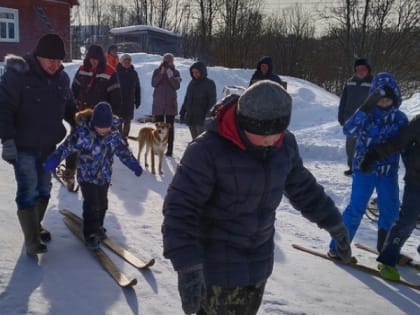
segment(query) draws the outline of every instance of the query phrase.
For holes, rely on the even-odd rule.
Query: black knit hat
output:
[[[269,135],[283,132],[288,126],[290,122],[292,104],[292,100],[290,96],[279,83],[268,80],[262,80],[254,84],[245,90],[238,100],[237,121],[240,128],[249,132],[260,135]]]
[[[86,59],[92,58],[100,61],[105,59],[104,51],[103,50],[101,46],[95,45],[91,45],[88,50],[86,57]]]
[[[63,60],[65,56],[64,42],[59,35],[55,34],[47,34],[42,37],[39,40],[34,51],[35,56],[37,56],[50,59]]]
[[[369,72],[371,72],[371,67],[367,59],[363,58],[358,58],[360,59],[356,59],[354,63],[354,71],[356,71],[356,67],[362,65],[366,66],[367,67]]]
[[[109,103],[105,102],[100,102],[94,106],[93,114],[91,120],[91,124],[96,127],[103,128],[107,128],[112,126],[113,115],[112,110],[112,109]]]

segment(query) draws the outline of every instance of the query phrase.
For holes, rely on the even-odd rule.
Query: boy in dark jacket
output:
[[[398,215],[399,207],[399,192],[398,181],[399,153],[395,153],[381,159],[377,162],[369,173],[365,173],[360,170],[360,162],[366,153],[372,146],[383,143],[397,135],[402,127],[408,124],[408,120],[405,114],[399,110],[401,103],[401,96],[399,87],[392,75],[385,72],[377,74],[373,79],[369,96],[359,109],[355,112],[353,116],[345,122],[343,129],[346,136],[356,138],[356,148],[353,163],[352,187],[350,201],[343,213],[343,219],[352,240],[356,233],[366,209],[370,197],[375,189],[378,196],[377,200],[379,209],[379,214],[377,240],[377,249],[381,250],[387,234]],[[335,243],[333,239],[330,244],[330,255],[335,256]]]
[[[51,237],[50,233],[41,226],[50,197],[51,174],[43,171],[42,166],[49,154],[54,151],[55,147],[66,136],[66,130],[63,124],[63,118],[73,125],[75,108],[70,89],[70,81],[61,63],[65,56],[64,44],[61,38],[55,34],[48,34],[40,38],[33,53],[23,58],[12,55],[5,56],[5,72],[0,81],[0,136],[3,145],[2,158],[14,166],[17,188],[16,201],[18,210],[17,214],[25,239],[26,252],[30,255],[46,252],[47,248],[43,242],[49,241]]]
[[[131,56],[128,54],[123,54],[120,59],[120,63],[118,63],[117,68],[117,72],[120,85],[122,99],[122,103],[120,112],[120,116],[123,120],[120,128],[123,136],[126,140],[128,137],[131,125],[131,121],[134,115],[134,108],[139,108],[141,101],[141,90],[139,78],[137,72],[133,66],[131,62]]]
[[[290,121],[292,99],[278,83],[264,80],[251,85],[238,100],[220,107],[216,119],[210,123],[207,131],[189,144],[174,176],[163,205],[164,222],[162,227],[164,256],[170,260],[178,274],[178,286],[185,314],[256,314],[262,300],[265,284],[272,271],[274,256],[275,213],[284,193],[303,216],[327,230],[339,245],[339,254],[346,262],[350,260],[351,254],[347,231],[343,224],[340,213],[310,172],[303,166],[294,135],[286,129]]]
[[[420,214],[420,146],[420,115],[418,115],[406,126],[402,128],[398,135],[390,139],[384,143],[373,147],[369,150],[361,161],[360,168],[365,172],[369,172],[376,165],[377,161],[397,152],[402,152],[406,168],[404,193],[399,217],[391,229],[382,248],[378,257],[380,272],[383,277],[390,280],[398,280],[400,277],[396,265],[400,256],[400,250],[412,232],[416,225],[416,221]]]
[[[190,74],[192,78],[187,88],[187,89],[183,104],[180,111],[180,116],[181,122],[186,123],[189,127],[192,138],[194,139],[205,130],[204,125],[206,116],[209,110],[216,102],[216,87],[214,81],[208,78],[206,65],[202,62],[195,62],[190,68]]]
[[[261,80],[270,80],[276,82],[280,84],[286,89],[287,87],[287,83],[281,79],[278,75],[274,73],[274,69],[272,61],[272,58],[268,56],[263,56],[258,62],[256,68],[256,69],[251,78],[249,85],[250,86],[255,83]]]
[[[87,246],[93,249],[98,249],[100,238],[105,238],[105,229],[103,228],[105,213],[108,207],[108,201],[107,196],[112,174],[113,155],[116,154],[122,162],[138,176],[142,175],[142,169],[138,162],[129,149],[127,143],[122,138],[117,126],[118,122],[118,118],[113,118],[111,107],[108,102],[100,102],[95,106],[94,110],[88,109],[78,113],[76,116],[77,125],[75,129],[48,159],[45,164],[44,169],[48,171],[54,171],[60,162],[62,160],[72,153],[79,152],[79,161],[77,171],[77,176],[83,197],[83,217],[84,221],[83,230]]]

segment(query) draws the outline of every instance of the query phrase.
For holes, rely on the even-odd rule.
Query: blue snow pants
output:
[[[410,184],[406,183],[404,190],[404,192],[401,209],[399,217],[391,229],[386,240],[382,251],[377,260],[378,261],[391,266],[395,267],[399,259],[400,251],[405,242],[411,234],[416,225],[417,218],[420,214],[420,184]]]
[[[353,239],[365,212],[369,200],[375,188],[378,196],[377,200],[379,211],[378,230],[383,229],[389,231],[392,225],[398,216],[400,203],[399,200],[398,174],[390,175],[383,175],[367,174],[360,171],[354,171],[352,177],[353,181],[350,202],[349,204],[343,213],[343,221],[348,230],[350,239],[353,240]],[[330,244],[330,248],[335,250],[335,243],[333,239]]]

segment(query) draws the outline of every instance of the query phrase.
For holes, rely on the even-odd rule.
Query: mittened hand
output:
[[[368,114],[374,109],[378,102],[381,98],[385,97],[385,93],[383,89],[380,88],[380,89],[375,90],[373,93],[368,96],[364,102],[360,107],[359,110],[364,112],[367,114]]]
[[[204,298],[205,300],[206,292],[206,288],[203,270],[201,265],[197,265],[189,268],[183,271],[178,271],[178,288],[182,303],[182,307],[185,313],[186,314],[190,314],[197,313],[200,308],[201,303]]]
[[[137,169],[136,167],[136,170],[134,172],[137,177],[140,177],[142,174],[143,170],[139,164]]]
[[[44,170],[48,172],[55,172],[56,168],[57,168],[60,162],[60,161],[57,157],[53,156],[49,157],[43,166]]]
[[[369,150],[362,159],[359,166],[362,171],[362,172],[367,173],[371,172],[373,162],[374,163],[379,158],[377,152],[373,150]]]
[[[12,139],[7,139],[9,140],[5,140],[2,144],[2,159],[6,161],[11,164],[13,164],[16,162],[17,158],[17,149],[15,143],[16,142]]]
[[[348,231],[344,224],[340,222],[340,224],[333,227],[328,230],[331,236],[334,240],[336,245],[336,252],[343,262],[348,263],[352,262],[351,261],[352,256],[349,236]]]

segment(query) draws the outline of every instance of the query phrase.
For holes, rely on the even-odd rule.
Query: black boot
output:
[[[387,237],[388,231],[387,231],[384,229],[380,229],[378,230],[377,243],[377,248],[378,252],[381,252],[384,245],[385,241]]]
[[[38,211],[39,228],[40,234],[40,238],[42,242],[47,242],[51,241],[51,233],[42,226],[41,223],[44,217],[48,204],[49,199],[43,199],[39,201],[36,207],[37,213]]]
[[[34,208],[21,209],[17,211],[18,218],[23,232],[25,241],[26,251],[28,255],[33,256],[37,254],[47,252],[47,248],[44,244],[40,242],[39,225],[38,215],[36,210],[34,206]]]

